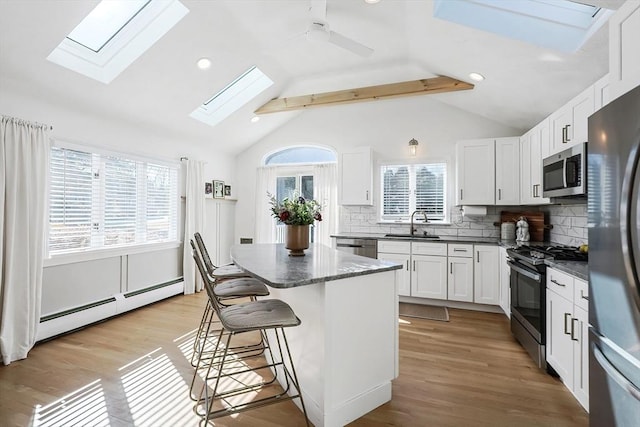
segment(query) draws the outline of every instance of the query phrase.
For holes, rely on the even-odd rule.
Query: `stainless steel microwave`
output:
[[[587,143],[582,143],[543,159],[543,197],[547,198],[552,197],[571,197],[586,196],[587,192],[586,168],[587,152]]]

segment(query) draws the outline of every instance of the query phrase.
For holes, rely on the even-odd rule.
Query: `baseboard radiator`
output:
[[[180,278],[169,282],[126,293],[117,294],[109,298],[78,307],[41,317],[37,335],[37,341],[44,340],[91,324],[161,300],[184,292],[184,280]]]

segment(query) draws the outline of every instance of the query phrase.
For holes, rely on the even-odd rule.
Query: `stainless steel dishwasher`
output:
[[[346,238],[336,237],[336,249],[340,251],[348,252],[353,254],[376,259],[377,257],[377,239],[364,239]]]

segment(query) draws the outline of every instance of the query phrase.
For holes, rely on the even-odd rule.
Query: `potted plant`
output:
[[[285,198],[281,201],[277,200],[274,195],[267,193],[270,200],[272,215],[286,225],[286,242],[285,246],[289,251],[289,256],[304,256],[304,250],[309,247],[309,225],[322,220],[320,204],[314,200],[308,200],[301,196],[290,198]]]

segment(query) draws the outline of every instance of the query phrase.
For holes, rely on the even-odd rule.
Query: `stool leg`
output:
[[[282,335],[290,364],[293,376],[292,380],[298,392],[300,401],[305,419],[307,427],[309,427],[309,421],[308,417],[304,403],[300,386],[290,351],[284,328],[280,328],[282,332]],[[282,359],[285,372],[285,376],[287,376],[288,370],[283,360]],[[279,338],[278,339],[278,344],[280,351],[281,359],[282,357],[282,351]],[[276,336],[277,338],[277,329],[275,329]]]

